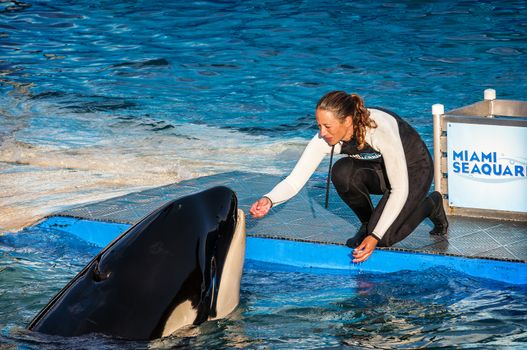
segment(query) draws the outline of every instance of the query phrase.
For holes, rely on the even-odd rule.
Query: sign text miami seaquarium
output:
[[[455,207],[510,211],[517,212],[527,212],[527,127],[471,124],[449,122],[447,126],[448,168],[448,194],[450,206]]]

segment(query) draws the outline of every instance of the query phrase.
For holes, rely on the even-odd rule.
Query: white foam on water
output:
[[[27,126],[4,139],[0,145],[0,232],[15,231],[57,211],[83,203],[98,201],[128,193],[197,177],[232,171],[243,171],[276,174],[283,174],[284,169],[291,169],[307,142],[299,138],[284,140],[262,136],[249,135],[233,130],[194,124],[173,124],[174,128],[156,132],[148,131],[140,124],[120,128],[115,126],[115,119],[91,115],[58,116],[53,123],[42,117],[36,121],[26,121]],[[72,123],[79,124],[73,128]]]

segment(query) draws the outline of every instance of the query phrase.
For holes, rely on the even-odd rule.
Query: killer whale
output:
[[[227,316],[239,304],[239,292],[245,254],[245,219],[243,211],[238,208],[236,194],[228,188],[219,186],[169,202],[148,215],[109,244],[68,283],[36,316],[28,326],[29,330],[61,336],[77,336],[89,333],[100,333],[110,336],[133,340],[150,340],[169,335],[181,327]]]

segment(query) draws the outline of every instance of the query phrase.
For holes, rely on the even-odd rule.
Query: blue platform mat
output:
[[[419,270],[438,265],[443,265],[476,276],[520,284],[527,284],[527,223],[506,221],[488,220],[460,217],[450,217],[450,229],[447,237],[430,236],[427,232],[433,227],[430,222],[425,221],[407,238],[393,247],[377,249],[369,260],[361,264],[352,264],[350,250],[343,243],[359,228],[359,222],[333,190],[330,196],[329,209],[324,208],[324,179],[313,178],[296,197],[284,204],[273,208],[267,217],[257,220],[247,217],[247,258],[264,262],[285,264],[302,268],[321,269],[344,272],[359,270],[386,272],[406,270]],[[281,179],[275,176],[249,173],[233,172],[190,180],[68,209],[47,218],[38,225],[43,227],[59,229],[70,233],[99,246],[103,247],[134,223],[168,201],[218,185],[229,186],[237,192],[240,208],[247,213],[251,204]]]

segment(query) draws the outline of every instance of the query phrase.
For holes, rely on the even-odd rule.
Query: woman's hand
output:
[[[354,258],[353,261],[354,263],[358,263],[366,261],[371,255],[378,244],[378,239],[371,235],[368,235],[357,248],[354,249],[352,254]]]
[[[272,203],[270,199],[266,197],[262,197],[251,206],[250,211],[251,215],[255,218],[260,218],[266,215],[269,211],[272,205]]]

